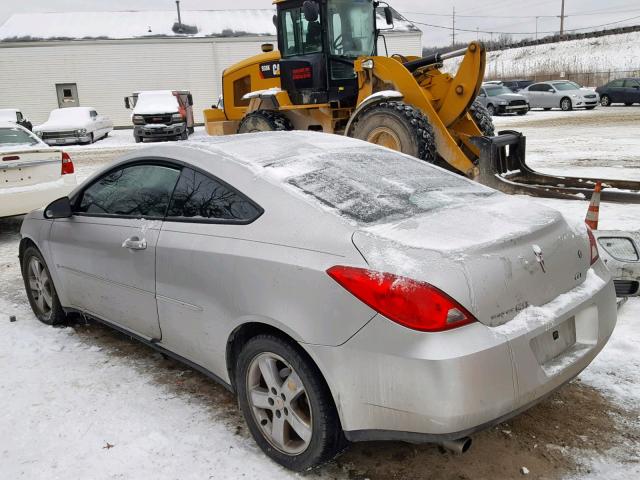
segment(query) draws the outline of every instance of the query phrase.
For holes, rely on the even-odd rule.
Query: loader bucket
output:
[[[598,181],[602,183],[602,190],[601,197],[602,201],[628,203],[640,203],[640,181],[613,180],[582,177],[556,176],[537,172],[529,167],[525,162],[526,144],[526,137],[515,131],[501,131],[494,137],[475,137],[470,140],[481,150],[477,165],[480,172],[476,179],[480,183],[509,194],[523,194],[541,197],[580,200],[589,200]]]

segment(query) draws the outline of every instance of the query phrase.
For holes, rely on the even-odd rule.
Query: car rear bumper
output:
[[[0,218],[26,214],[33,210],[44,207],[54,200],[67,195],[77,186],[76,174],[63,175],[59,181],[43,183],[25,187],[10,188],[4,190],[0,188]]]
[[[616,301],[610,276],[603,265],[597,264],[598,274],[603,280],[598,291],[567,305],[557,314],[535,327],[521,331],[504,327],[493,328],[477,323],[446,332],[423,333],[404,328],[379,315],[341,347],[306,346],[324,373],[334,396],[346,435],[353,440],[381,440],[434,441],[458,438],[506,419],[535,404],[580,373],[604,346],[614,328],[616,317]],[[541,340],[559,330],[561,343],[569,335],[565,331],[568,324],[575,325],[575,343],[549,360],[539,358],[543,350]]]
[[[163,138],[181,135],[188,128],[185,122],[168,125],[154,125],[134,126],[134,135],[143,138]]]

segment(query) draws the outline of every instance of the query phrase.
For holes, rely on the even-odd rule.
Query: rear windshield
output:
[[[28,133],[18,128],[0,128],[0,145],[27,145],[31,146],[38,145],[39,141]]]
[[[267,169],[276,169],[275,174],[300,191],[318,201],[327,208],[334,209],[342,216],[361,224],[371,224],[403,219],[416,215],[494,195],[494,191],[462,177],[442,170],[420,161],[389,151],[364,147],[317,154],[303,159],[296,157],[277,161],[268,165]]]

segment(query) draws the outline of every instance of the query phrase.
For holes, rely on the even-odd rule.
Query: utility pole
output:
[[[535,17],[536,21],[536,32],[535,39],[537,42],[538,38],[538,19],[541,17],[537,16]]]
[[[452,24],[452,46],[455,46],[455,6],[453,7]]]
[[[476,27],[477,33],[477,42],[479,42],[479,27]]]
[[[562,38],[564,34],[564,25],[565,13],[564,15],[565,9],[565,0],[561,0],[561,7],[560,26],[560,38]]]

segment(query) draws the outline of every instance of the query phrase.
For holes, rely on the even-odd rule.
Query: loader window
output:
[[[248,106],[251,101],[248,99],[243,99],[243,96],[251,92],[251,80],[250,76],[245,76],[233,82],[234,102],[234,106]]]
[[[301,7],[282,11],[280,19],[282,38],[282,47],[283,57],[288,57],[322,52],[322,29],[320,15],[315,22],[309,22],[305,19]]]
[[[329,30],[329,43],[332,55],[354,58],[361,56],[369,56],[375,54],[374,8],[370,0],[362,0],[354,2],[353,0],[330,0],[328,4]]]

